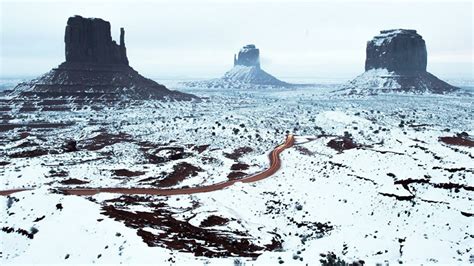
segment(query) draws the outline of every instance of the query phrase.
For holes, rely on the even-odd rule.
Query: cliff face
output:
[[[415,30],[397,29],[395,30],[383,30],[371,40],[367,42],[365,68],[365,72],[344,86],[341,91],[348,94],[367,94],[369,95],[381,93],[403,92],[414,93],[435,93],[442,94],[452,92],[459,89],[437,78],[437,77],[426,71],[427,65],[427,53],[425,41]]]
[[[199,98],[195,96],[175,91],[170,91],[164,86],[142,76],[130,67],[126,53],[124,29],[120,30],[120,43],[118,44],[111,39],[110,23],[99,18],[84,18],[77,15],[68,19],[65,31],[65,53],[66,61],[39,78],[26,82],[18,84],[10,95],[17,98],[33,99],[60,98],[107,101],[158,99],[190,100]]]
[[[251,44],[244,46],[239,52],[237,57],[236,58],[234,54],[234,66],[240,65],[243,66],[247,66],[260,68],[260,58],[259,60],[260,51],[252,44]]]
[[[366,55],[365,70],[384,68],[390,71],[402,73],[410,73],[422,71],[426,71],[427,61],[427,54],[425,42],[420,35],[416,33],[416,30],[406,30],[401,29],[397,30],[389,30],[381,31],[380,35],[375,36],[372,40],[367,42]]]
[[[68,18],[65,34],[65,50],[66,62],[94,63],[107,64],[119,64],[128,65],[124,36],[125,33],[123,28],[121,28],[120,37],[120,44],[118,45],[111,37],[110,23],[101,19],[95,18],[89,19],[78,16]]]

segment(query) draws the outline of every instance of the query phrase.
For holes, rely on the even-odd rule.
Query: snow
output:
[[[387,262],[421,264],[433,263],[466,264],[472,255],[472,218],[461,213],[473,213],[472,190],[437,188],[436,184],[451,183],[473,187],[472,148],[441,143],[437,138],[463,132],[474,135],[472,96],[422,94],[418,95],[389,94],[351,98],[329,92],[336,88],[279,88],[263,91],[256,88],[245,90],[222,90],[204,87],[176,87],[208,98],[201,102],[132,102],[126,107],[110,107],[104,110],[84,109],[61,112],[44,111],[19,113],[13,109],[14,122],[57,121],[74,122],[71,126],[51,129],[29,129],[30,136],[19,140],[23,128],[0,132],[0,161],[11,163],[0,167],[1,189],[35,188],[1,198],[0,226],[31,231],[34,226],[38,231],[32,239],[20,234],[0,231],[0,264],[32,263],[87,264],[91,263],[130,264],[150,263],[168,265],[171,258],[178,265],[193,264],[228,265],[237,260],[250,265],[277,264],[280,259],[287,264],[303,265],[319,262],[321,253],[333,252],[347,262],[363,260],[368,264]],[[195,176],[187,178],[173,187],[205,185],[226,181],[232,165],[238,162],[249,165],[248,175],[268,167],[268,152],[285,140],[287,130],[296,135],[296,145],[281,154],[282,167],[275,175],[255,183],[238,183],[223,190],[208,193],[162,197],[149,195],[150,202],[166,204],[174,217],[198,227],[210,214],[229,219],[228,223],[211,227],[221,233],[245,232],[252,243],[269,244],[275,233],[282,237],[282,249],[264,252],[254,261],[250,258],[218,258],[196,257],[191,253],[159,247],[148,247],[135,229],[102,213],[104,206],[121,195],[106,193],[90,196],[68,196],[57,193],[54,189],[68,187],[152,187],[139,181],[146,178],[162,179],[178,163],[186,162],[204,170]],[[190,156],[160,163],[149,163],[141,149],[145,141],[161,146],[183,147]],[[85,141],[99,134],[98,129],[115,134],[122,132],[131,135],[131,141],[115,143],[95,151],[83,149]],[[58,151],[66,139],[77,139],[79,151],[67,153],[59,152],[31,158],[12,158],[11,154],[40,147]],[[348,135],[362,147],[339,152],[327,146],[332,136]],[[333,227],[322,234],[299,224],[303,222],[320,223]],[[235,160],[224,156],[239,147],[252,147],[252,151]],[[125,205],[124,209],[133,212],[154,212],[154,208],[145,204]],[[117,177],[112,173],[116,169],[146,172],[138,177]],[[429,183],[411,183],[409,191],[395,182],[410,179],[425,179],[429,175]],[[59,182],[70,177],[91,182],[84,185],[64,185]],[[155,234],[162,233],[163,229],[149,223],[141,229]],[[371,75],[380,77],[393,75],[385,70],[374,70]],[[67,177],[51,176],[51,170],[68,172]],[[191,147],[199,145],[211,145],[200,154]],[[400,200],[395,197],[415,197],[410,200]],[[37,144],[30,147],[18,146],[27,143]],[[452,173],[448,169],[464,169]],[[62,210],[55,207],[60,202]]]
[[[225,73],[222,78],[206,81],[202,81],[188,82],[182,83],[186,86],[193,87],[221,88],[231,88],[250,89],[254,89],[257,87],[267,88],[278,87],[289,87],[290,84],[279,80],[266,72],[259,67],[254,66],[250,66],[236,65],[230,70]]]
[[[416,34],[416,31],[414,30],[394,29],[396,30],[391,30],[381,31],[381,33],[379,35],[375,36],[373,40],[371,42],[376,46],[380,46],[384,43],[390,43],[395,36],[402,34]]]

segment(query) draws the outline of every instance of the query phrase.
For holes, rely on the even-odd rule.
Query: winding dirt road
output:
[[[94,195],[100,193],[110,193],[131,194],[138,195],[136,194],[159,195],[180,195],[210,192],[220,190],[230,186],[238,182],[247,183],[255,182],[266,178],[276,173],[281,168],[281,161],[279,156],[282,151],[293,146],[295,141],[294,135],[287,135],[286,142],[278,146],[269,154],[270,165],[268,169],[256,174],[236,180],[231,180],[215,184],[204,186],[188,188],[174,188],[168,189],[146,188],[106,188],[58,189],[68,195]],[[0,195],[4,196],[23,191],[29,190],[31,189],[14,189],[10,190],[0,191]]]

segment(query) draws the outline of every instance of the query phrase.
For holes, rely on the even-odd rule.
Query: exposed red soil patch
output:
[[[62,170],[59,170],[57,171],[53,169],[49,171],[49,175],[47,176],[52,177],[66,177],[70,174],[66,171]]]
[[[37,148],[32,150],[24,151],[17,152],[10,155],[10,158],[30,158],[37,157],[45,155],[49,153],[47,150],[41,148]]]
[[[16,193],[30,190],[32,189],[26,188],[20,188],[18,189],[1,190],[0,192],[0,196],[6,196]]]
[[[88,181],[86,181],[74,178],[69,178],[71,179],[64,180],[60,182],[61,184],[68,185],[77,185],[86,184],[90,182]]]
[[[16,146],[15,148],[22,148],[37,147],[39,146],[39,144],[32,141],[26,141]]]
[[[63,147],[64,152],[73,152],[78,151],[77,146],[77,142],[74,140],[68,140]]]
[[[214,215],[211,215],[201,222],[200,227],[204,227],[221,226],[227,224],[229,221],[229,219]]]
[[[0,124],[0,132],[2,131],[6,131],[11,130],[17,128],[25,128],[29,129],[33,128],[44,129],[58,128],[65,127],[73,125],[73,123],[56,123],[38,122],[33,122],[35,123],[14,124],[8,123],[4,123]]]
[[[37,110],[37,109],[34,105],[28,106],[30,105],[23,105],[19,110],[19,112],[33,112]]]
[[[173,171],[169,174],[162,180],[159,181],[155,183],[156,186],[161,187],[168,187],[173,186],[178,184],[187,178],[196,176],[199,172],[203,171],[201,168],[197,167],[186,162],[181,162],[173,167]]]
[[[351,138],[347,137],[339,137],[329,141],[327,144],[327,146],[339,152],[344,152],[342,151],[360,147],[360,145],[356,144]]]
[[[236,171],[232,171],[234,172],[230,172],[227,177],[228,177],[229,180],[234,180],[239,179],[246,176],[247,174],[244,172]]]
[[[159,178],[155,177],[149,177],[142,179],[138,181],[140,183],[144,183],[152,181],[156,181],[159,182]]]
[[[249,153],[253,151],[254,150],[250,147],[241,147],[236,149],[231,153],[224,153],[224,155],[225,157],[230,159],[237,160],[244,155]]]
[[[205,151],[210,145],[202,145],[198,146],[194,146],[193,149],[193,150],[198,152],[199,154]]]
[[[231,166],[231,170],[234,171],[244,171],[249,169],[249,165],[248,164],[240,163],[236,163]]]
[[[182,147],[162,147],[156,148],[146,147],[142,147],[141,149],[144,153],[145,158],[147,158],[150,163],[157,164],[168,162],[170,161],[183,159],[192,156],[192,154],[184,151],[186,150]]]
[[[115,169],[117,170],[112,170],[112,171],[116,176],[131,177],[139,176],[145,174],[145,172],[139,171],[132,171],[125,169]]]
[[[127,226],[132,228],[137,229],[137,233],[147,245],[153,247],[157,246],[179,251],[184,252],[192,252],[195,256],[218,257],[257,257],[264,251],[270,251],[281,247],[281,241],[275,237],[269,247],[261,246],[252,241],[258,242],[249,235],[244,232],[235,231],[231,232],[227,231],[221,232],[217,230],[198,227],[194,226],[185,220],[179,220],[175,218],[173,210],[163,203],[155,204],[156,199],[152,198],[145,199],[141,198],[147,206],[154,206],[150,212],[138,211],[130,211],[117,208],[118,205],[123,206],[134,204],[139,198],[128,196],[123,203],[119,198],[114,201],[105,201],[110,204],[103,207],[103,214],[123,223]],[[148,231],[143,228],[153,228],[160,232],[156,234]],[[148,201],[152,203],[147,204]]]
[[[15,125],[11,124],[0,123],[0,132],[8,131],[14,129],[15,127]]]
[[[31,135],[29,132],[22,132],[19,134],[19,138],[21,139],[24,139]]]
[[[294,135],[287,135],[286,141],[273,149],[268,156],[270,163],[269,167],[265,170],[256,174],[245,177],[238,180],[230,180],[214,184],[194,187],[170,188],[122,188],[118,187],[114,188],[113,187],[105,188],[89,188],[61,189],[61,192],[70,195],[93,195],[105,192],[109,193],[132,194],[164,195],[188,195],[198,193],[202,193],[220,190],[233,185],[237,182],[252,183],[266,178],[277,172],[281,166],[280,153],[286,149],[293,146],[295,140]],[[0,191],[4,195],[8,195],[16,192],[8,191]]]
[[[466,133],[461,133],[454,136],[448,137],[450,136],[441,137],[440,136],[439,141],[449,145],[453,145],[469,147],[474,147],[474,140]]]
[[[132,137],[128,134],[124,133],[113,134],[105,132],[101,132],[100,134],[92,138],[83,141],[82,146],[85,149],[90,151],[94,151],[99,150],[107,146],[123,142],[130,142],[132,141]]]

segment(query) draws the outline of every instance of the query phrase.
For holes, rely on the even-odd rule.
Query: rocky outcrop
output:
[[[372,40],[367,42],[365,69],[367,71],[371,69],[378,69],[382,68],[399,73],[405,73],[422,72],[426,71],[427,61],[427,54],[425,42],[420,35],[416,33],[416,30],[406,30],[400,29],[398,30],[387,30],[381,31],[381,34],[376,36]]]
[[[194,87],[217,88],[238,88],[242,89],[278,87],[290,87],[294,85],[282,81],[278,79],[261,69],[260,62],[260,51],[255,45],[251,44],[245,46],[239,51],[238,56],[234,55],[234,67],[225,73],[224,76],[218,79],[214,79],[205,81],[189,82],[184,83],[185,86]]]
[[[85,63],[114,64],[128,65],[128,59],[126,54],[126,50],[124,36],[125,33],[123,28],[120,29],[120,44],[118,45],[111,37],[110,23],[98,18],[87,19],[79,16],[75,16],[68,19],[65,34],[65,50],[66,62]]]
[[[92,101],[107,101],[112,102],[126,100],[145,100],[149,99],[168,100],[190,100],[199,98],[192,95],[170,90],[164,86],[142,76],[129,65],[125,44],[125,32],[123,27],[120,32],[120,43],[118,44],[111,39],[110,23],[99,18],[84,18],[77,15],[68,19],[65,31],[65,53],[66,61],[39,78],[26,82],[18,84],[10,95],[15,99],[66,99],[77,102]]]
[[[397,29],[395,30],[384,30],[367,43],[365,67],[365,72],[347,84],[343,86],[342,92],[346,94],[373,94],[393,92],[424,93],[435,93],[442,94],[452,92],[458,89],[439,79],[430,73],[426,71],[427,63],[427,54],[426,45],[421,35],[417,34],[416,30]]]
[[[242,66],[255,67],[259,69],[260,69],[260,60],[259,56],[260,52],[253,44],[248,44],[250,45],[245,45],[239,52],[237,58],[234,54],[234,66]]]

